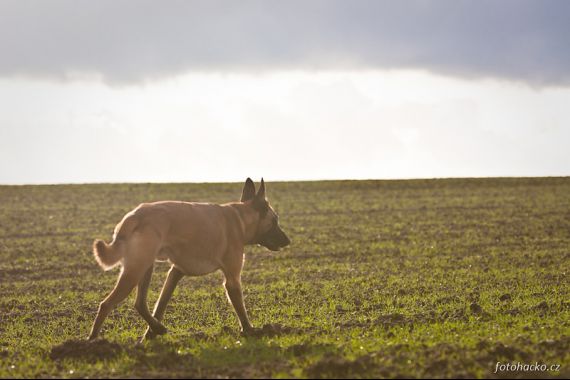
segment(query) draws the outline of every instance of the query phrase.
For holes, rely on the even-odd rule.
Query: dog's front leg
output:
[[[225,280],[224,285],[228,298],[232,304],[235,310],[240,322],[242,330],[246,334],[254,330],[249,320],[243,299],[240,276],[239,274],[236,276],[225,273]]]

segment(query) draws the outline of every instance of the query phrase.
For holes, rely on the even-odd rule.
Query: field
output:
[[[88,344],[78,341],[87,337],[99,303],[114,286],[118,270],[102,273],[91,254],[93,238],[111,239],[112,230],[122,215],[143,201],[171,199],[222,202],[239,199],[242,184],[152,184],[13,186],[0,186],[0,377],[432,377],[570,377],[570,178],[509,178],[385,181],[268,182],[268,195],[293,243],[283,252],[271,253],[258,247],[247,247],[243,277],[245,300],[253,324],[266,329],[261,337],[240,337],[237,319],[223,292],[221,273],[182,280],[163,320],[170,333],[153,341],[137,344],[146,326],[133,307],[134,293],[110,315],[103,328],[104,339]],[[549,372],[495,371],[498,363],[547,364]],[[157,263],[148,302],[152,308],[164,280],[168,264]]]

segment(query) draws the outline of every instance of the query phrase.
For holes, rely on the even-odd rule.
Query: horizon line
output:
[[[557,179],[570,178],[570,175],[540,175],[536,176],[532,175],[516,176],[456,176],[428,177],[411,177],[389,178],[332,178],[310,179],[290,179],[266,180],[267,183],[307,182],[353,182],[376,181],[394,182],[399,181],[436,180],[457,180],[480,179]],[[37,186],[73,186],[96,185],[122,185],[155,184],[159,185],[178,184],[193,184],[197,185],[204,184],[224,184],[243,183],[245,179],[241,181],[174,181],[170,182],[162,181],[137,181],[115,182],[49,182],[27,183],[0,183],[0,187],[14,187]],[[261,179],[253,182],[258,182],[262,179]]]

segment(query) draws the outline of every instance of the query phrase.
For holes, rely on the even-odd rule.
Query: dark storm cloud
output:
[[[98,75],[110,82],[126,83],[169,76],[193,70],[208,71],[258,71],[278,69],[332,69],[417,68],[443,74],[470,77],[490,77],[524,81],[533,85],[570,85],[570,50],[568,46],[570,1],[456,1],[229,1],[16,1],[0,1],[0,76],[18,75],[57,78],[68,78],[74,75]]]

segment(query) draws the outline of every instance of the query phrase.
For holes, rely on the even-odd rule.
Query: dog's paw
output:
[[[151,330],[155,335],[162,335],[166,334],[168,330],[167,329],[164,325],[160,324],[152,327]]]
[[[244,329],[241,331],[241,335],[247,337],[259,337],[263,335],[263,329],[259,328],[251,327],[250,328]]]
[[[153,332],[149,327],[141,340],[142,343],[145,340],[151,340],[155,338],[156,338],[157,334]]]
[[[155,338],[160,335],[163,335],[167,333],[167,328],[162,325],[158,325],[160,326],[156,326],[153,328],[148,327],[146,331],[141,340],[141,342],[145,341],[146,340],[151,340]]]

